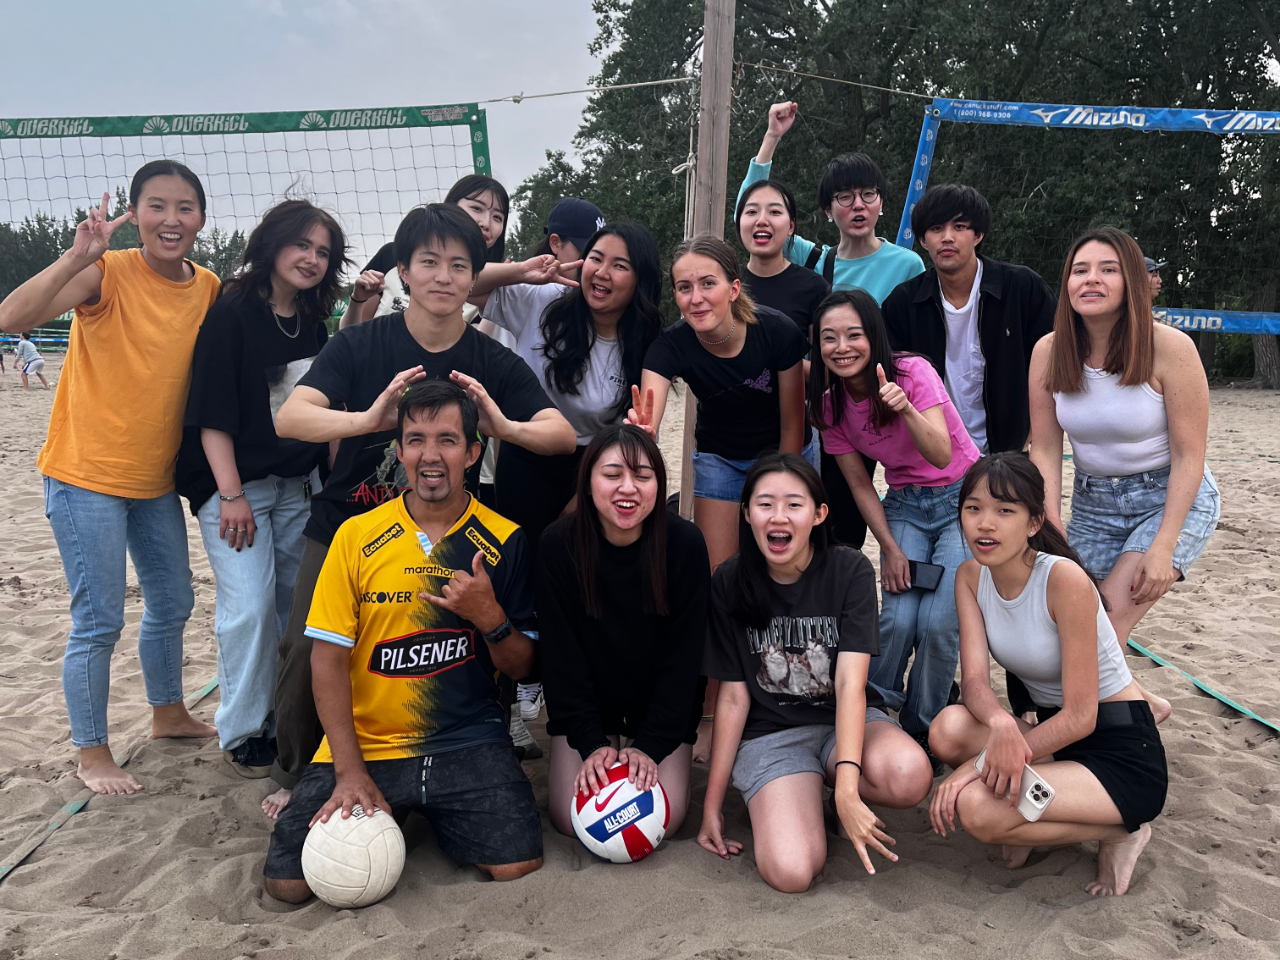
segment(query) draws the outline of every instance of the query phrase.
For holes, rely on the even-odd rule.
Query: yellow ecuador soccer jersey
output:
[[[409,514],[402,496],[344,522],[335,535],[316,585],[306,629],[307,637],[349,647],[354,722],[365,761],[429,755],[487,742],[507,741],[507,726],[500,707],[494,668],[481,633],[468,621],[420,597],[423,592],[437,595],[456,569],[470,573],[476,552],[481,552],[498,601],[517,630],[532,626],[533,604],[526,541],[520,528],[472,499],[462,516],[439,542],[431,545]],[[313,758],[317,762],[333,762],[327,737]]]

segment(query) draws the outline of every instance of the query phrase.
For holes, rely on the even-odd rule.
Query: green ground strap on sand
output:
[[[64,805],[46,825],[30,835],[0,864],[0,883],[13,872],[32,853],[73,816],[85,807],[95,794],[86,788],[76,798]],[[188,709],[193,708],[219,686],[215,678],[186,698],[185,702]],[[128,761],[130,750],[123,758],[115,758],[122,768]]]
[[[1129,638],[1128,645],[1144,656],[1163,667],[1169,667],[1176,670],[1189,680],[1200,690],[1238,712],[1275,732],[1280,735],[1280,728],[1277,724],[1267,720],[1243,705],[1237,703],[1203,682],[1175,665],[1137,643]]]

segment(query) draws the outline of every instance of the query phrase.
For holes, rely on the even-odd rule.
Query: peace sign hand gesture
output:
[[[652,388],[646,390],[643,402],[641,400],[640,388],[632,384],[632,407],[627,414],[627,422],[644,430],[656,441],[657,437],[657,430],[653,422],[654,400],[654,393]]]
[[[96,262],[109,248],[111,237],[118,228],[127,222],[135,222],[134,214],[128,211],[110,222],[106,218],[110,202],[110,193],[104,192],[100,208],[90,208],[86,218],[77,225],[72,248],[72,254],[89,262]]]
[[[912,406],[904,391],[895,383],[887,381],[882,365],[877,363],[876,368],[879,385],[879,394],[882,401],[898,414],[902,414],[913,407]]]
[[[570,287],[578,287],[579,283],[571,277],[583,263],[581,259],[561,264],[553,254],[537,255],[521,263],[522,282],[537,285],[556,283]]]

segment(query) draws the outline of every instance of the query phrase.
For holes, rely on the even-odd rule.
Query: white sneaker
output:
[[[517,684],[517,702],[519,706],[521,718],[526,721],[538,720],[545,701],[542,682],[530,684]]]
[[[520,705],[513,704],[511,710],[511,718],[509,728],[510,736],[521,760],[530,760],[537,759],[543,756],[543,751],[528,730],[520,714]]]

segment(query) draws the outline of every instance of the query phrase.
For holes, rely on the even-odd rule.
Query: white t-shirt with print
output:
[[[516,341],[513,350],[530,366],[550,398],[576,431],[579,447],[589,443],[596,433],[617,419],[613,414],[627,386],[622,367],[621,343],[617,340],[597,337],[576,395],[561,393],[546,377],[548,362],[542,352],[541,321],[546,308],[568,290],[560,284],[518,284],[498,288],[490,294],[483,310],[484,317],[512,334]]]
[[[981,453],[987,453],[986,414],[983,399],[983,388],[985,376],[985,360],[981,348],[978,329],[979,295],[982,276],[982,265],[980,259],[967,304],[959,308],[953,307],[943,294],[941,298],[946,326],[945,385],[968,433]]]

